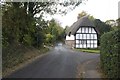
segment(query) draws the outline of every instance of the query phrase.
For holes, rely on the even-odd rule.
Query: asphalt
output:
[[[48,54],[44,56],[37,59],[31,63],[24,67],[16,71],[10,75],[5,77],[6,78],[76,78],[76,75],[77,77],[78,73],[81,73],[85,71],[82,70],[78,70],[79,66],[81,68],[85,62],[89,61],[93,59],[97,59],[94,61],[98,60],[99,56],[99,54],[92,54],[83,52],[79,52],[71,49],[64,45],[58,45],[54,47],[54,49],[52,49],[47,53]],[[85,65],[87,66],[85,70],[89,69],[89,66],[92,65],[90,66],[95,65],[89,63],[89,65]],[[94,71],[92,76],[96,76],[97,72],[98,71]],[[88,71],[89,72],[85,75],[89,75],[88,77],[92,77],[89,74],[91,73]],[[97,63],[99,62],[95,63],[96,64],[99,64]],[[90,67],[93,68],[95,67]],[[80,71],[82,72],[77,72]],[[100,76],[97,76],[97,78],[98,77]]]

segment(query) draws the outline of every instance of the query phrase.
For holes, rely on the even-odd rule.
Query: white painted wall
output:
[[[74,35],[73,35],[68,36],[67,34],[66,39],[67,40],[75,40],[75,39]]]

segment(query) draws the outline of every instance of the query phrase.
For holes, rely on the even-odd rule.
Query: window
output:
[[[87,34],[87,39],[90,39],[90,34]]]
[[[94,48],[97,48],[97,44],[94,44]]]
[[[76,34],[76,39],[80,39],[80,35],[78,34]]]
[[[86,44],[87,42],[87,40],[81,40],[81,44]]]
[[[91,34],[91,37],[89,38],[94,39],[93,36],[95,34]]]
[[[82,28],[82,33],[85,33],[84,28]]]
[[[79,43],[79,40],[76,40],[76,43]]]
[[[90,40],[87,40],[87,44],[90,44],[91,43]]]
[[[91,40],[92,45],[94,42],[94,40]]]
[[[84,33],[86,33],[86,28],[84,28]]]
[[[97,44],[97,40],[94,40],[94,43]]]
[[[93,48],[93,44],[91,44],[91,48]]]
[[[79,48],[79,45],[76,44],[76,48]]]
[[[86,44],[83,44],[83,48],[86,48]]]
[[[97,39],[97,34],[94,34],[94,39]]]
[[[80,34],[80,39],[82,39],[82,34]]]
[[[86,34],[83,34],[83,39],[86,39]]]
[[[88,28],[86,28],[86,33],[88,33]]]
[[[82,48],[82,44],[80,44],[80,48]]]
[[[91,28],[89,28],[89,33],[91,33]]]
[[[87,43],[87,48],[90,48],[90,43]]]

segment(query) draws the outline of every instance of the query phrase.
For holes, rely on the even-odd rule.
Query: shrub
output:
[[[120,30],[116,30],[114,31],[113,31],[106,33],[101,36],[101,42],[100,40],[101,44],[100,51],[101,56],[100,54],[101,62],[102,66],[104,70],[109,78],[120,78],[119,73],[120,72],[119,68],[120,62],[120,57],[119,59],[120,53],[119,54],[120,49],[119,51],[120,43]]]
[[[26,45],[31,46],[33,41],[33,38],[29,35],[25,35],[23,39],[24,39],[25,46]]]

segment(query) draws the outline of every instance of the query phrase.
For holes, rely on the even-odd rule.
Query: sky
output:
[[[118,16],[120,19],[120,2],[119,0],[118,7]]]
[[[114,19],[114,20],[118,19],[118,3],[120,0],[89,0],[81,4],[75,9],[67,14],[63,16],[59,15],[54,15],[53,17],[58,20],[61,24],[62,27],[65,28],[65,26],[70,26],[77,20],[77,16],[80,12],[85,11],[89,14],[93,16],[95,17],[93,18],[99,19],[105,22],[107,20]]]

